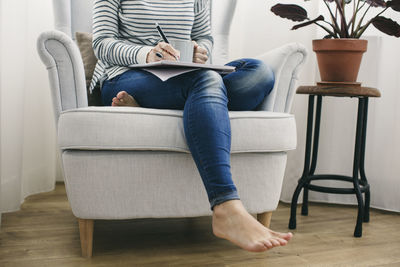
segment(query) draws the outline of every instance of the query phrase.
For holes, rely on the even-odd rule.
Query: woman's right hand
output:
[[[178,60],[180,56],[180,52],[172,47],[170,44],[164,42],[160,42],[152,49],[150,51],[147,55],[146,61],[147,63],[159,61],[164,60],[176,61],[177,58]],[[163,57],[161,57],[157,55],[161,55]]]

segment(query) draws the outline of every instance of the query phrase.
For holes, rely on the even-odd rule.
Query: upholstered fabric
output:
[[[124,107],[89,107],[62,112],[58,127],[58,137],[60,148],[64,150],[68,149],[91,150],[160,150],[189,152],[184,136],[183,123],[183,111]],[[296,148],[296,127],[294,118],[292,114],[260,111],[256,112],[249,111],[243,112],[231,112],[229,114],[231,122],[232,140],[232,153],[255,152],[264,152],[287,151]]]
[[[92,151],[66,150],[62,155],[68,198],[74,215],[79,218],[98,219],[119,219],[202,216],[211,214],[210,208],[205,190],[193,160],[190,154],[183,153],[145,151]],[[286,162],[286,152],[276,153],[241,153],[232,155],[231,160],[233,179],[237,187],[240,197],[248,211],[252,213],[259,213],[276,209],[279,199]]]
[[[74,42],[64,33],[57,31],[48,31],[40,35],[37,42],[37,47],[39,55],[46,66],[48,71],[53,103],[55,111],[54,114],[57,121],[61,111],[71,109],[88,106],[86,90],[85,76],[82,59],[78,48]]]
[[[307,52],[302,44],[295,43],[290,43],[277,48],[257,57],[259,59],[267,63],[273,70],[276,78],[274,87],[270,94],[263,102],[260,106],[260,110],[263,110],[289,113],[292,105],[296,83],[298,79],[299,71],[304,63],[307,56]]]
[[[85,76],[86,86],[88,101],[88,106],[103,106],[101,98],[100,86],[98,83],[94,88],[90,94],[90,86],[97,61],[98,61],[94,53],[92,45],[92,39],[93,37],[91,33],[81,32],[76,32],[75,34],[76,40],[82,59],[85,72]]]
[[[63,169],[68,197],[75,216],[86,219],[120,219],[162,217],[185,217],[207,215],[211,214],[206,193],[197,169],[187,148],[182,127],[182,111],[138,108],[87,107],[87,101],[84,68],[78,48],[72,38],[75,32],[91,32],[92,0],[54,0],[56,25],[59,30],[42,33],[38,40],[38,51],[48,70],[58,128],[58,137],[62,155]],[[262,111],[242,112],[230,112],[232,131],[232,151],[231,162],[233,178],[243,202],[249,212],[260,213],[276,209],[280,194],[287,156],[285,151],[294,149],[296,145],[296,133],[294,117],[288,114],[292,101],[298,72],[307,55],[303,46],[296,44],[288,44],[258,57],[272,67],[276,78],[274,89],[261,106]],[[218,19],[212,23],[218,54],[223,55],[217,63],[225,63],[228,56],[220,51],[227,51],[229,27],[236,0],[219,0],[212,8],[212,17]]]
[[[88,88],[90,85],[96,63],[97,63],[97,59],[94,53],[92,46],[92,39],[93,37],[91,33],[76,32],[75,34],[78,47],[80,51],[83,62],[85,73],[86,87]]]

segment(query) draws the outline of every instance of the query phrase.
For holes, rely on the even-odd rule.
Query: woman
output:
[[[137,101],[142,107],[164,109],[184,109],[184,130],[188,145],[206,189],[213,213],[212,224],[214,235],[224,238],[249,251],[264,251],[276,246],[286,245],[293,234],[275,232],[263,226],[246,211],[241,202],[231,176],[230,165],[230,147],[231,137],[228,110],[254,110],[272,90],[274,82],[273,72],[260,61],[252,59],[241,59],[227,64],[236,67],[236,72],[223,76],[211,70],[197,70],[173,77],[164,82],[146,71],[128,69],[129,65],[165,60],[176,60],[180,53],[170,45],[161,41],[155,26],[155,21],[160,24],[168,38],[191,40],[195,42],[193,62],[204,63],[208,60],[213,44],[210,27],[208,0],[96,0],[94,4],[93,31],[93,47],[99,60],[92,83],[92,89],[98,82],[102,83],[102,100],[104,105],[121,106],[135,106]]]

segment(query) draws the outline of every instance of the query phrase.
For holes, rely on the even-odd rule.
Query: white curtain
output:
[[[382,92],[382,98],[370,99],[366,147],[366,159],[365,166],[367,178],[371,186],[371,207],[400,212],[400,139],[400,84],[400,39],[383,35],[371,26],[365,33],[365,37],[369,42],[369,47],[367,52],[364,56],[358,80],[365,86],[376,87]],[[313,26],[294,31],[289,30],[295,23],[275,16],[268,9],[277,2],[258,0],[252,0],[249,6],[247,0],[239,0],[237,10],[239,11],[234,20],[232,29],[230,58],[232,59],[260,54],[270,49],[288,42],[299,42],[305,45],[309,52],[309,58],[301,74],[299,85],[311,85],[320,80],[316,65],[315,55],[311,47],[311,40],[320,38],[324,35]],[[325,97],[323,103],[319,153],[316,173],[334,173],[352,176],[352,165],[355,135],[355,128],[358,99]],[[297,149],[289,153],[287,168],[281,196],[281,201],[290,202],[295,188],[303,170],[308,96],[296,95],[292,111],[297,120],[298,143]],[[311,201],[348,204],[356,204],[355,195],[338,195],[310,192],[309,197]],[[310,17],[316,17],[319,12],[325,12],[325,5],[318,6],[318,1],[298,3],[307,9]],[[325,181],[321,183],[329,186],[352,187],[350,183],[337,183]],[[400,22],[400,14],[395,12],[389,12],[388,16]],[[286,0],[278,2],[287,3],[292,3]]]
[[[50,96],[50,92],[46,69],[40,60],[36,51],[36,40],[40,32],[52,28],[53,22],[51,0],[38,0],[34,1],[26,0],[17,1],[13,0],[0,0],[0,7],[0,101],[0,195],[0,213],[18,210],[25,197],[32,194],[53,190],[56,176],[58,175],[56,166],[55,128]]]

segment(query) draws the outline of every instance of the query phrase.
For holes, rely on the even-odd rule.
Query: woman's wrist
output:
[[[143,46],[138,52],[136,57],[138,64],[143,64],[148,63],[148,56],[149,52],[154,48],[150,46]]]

